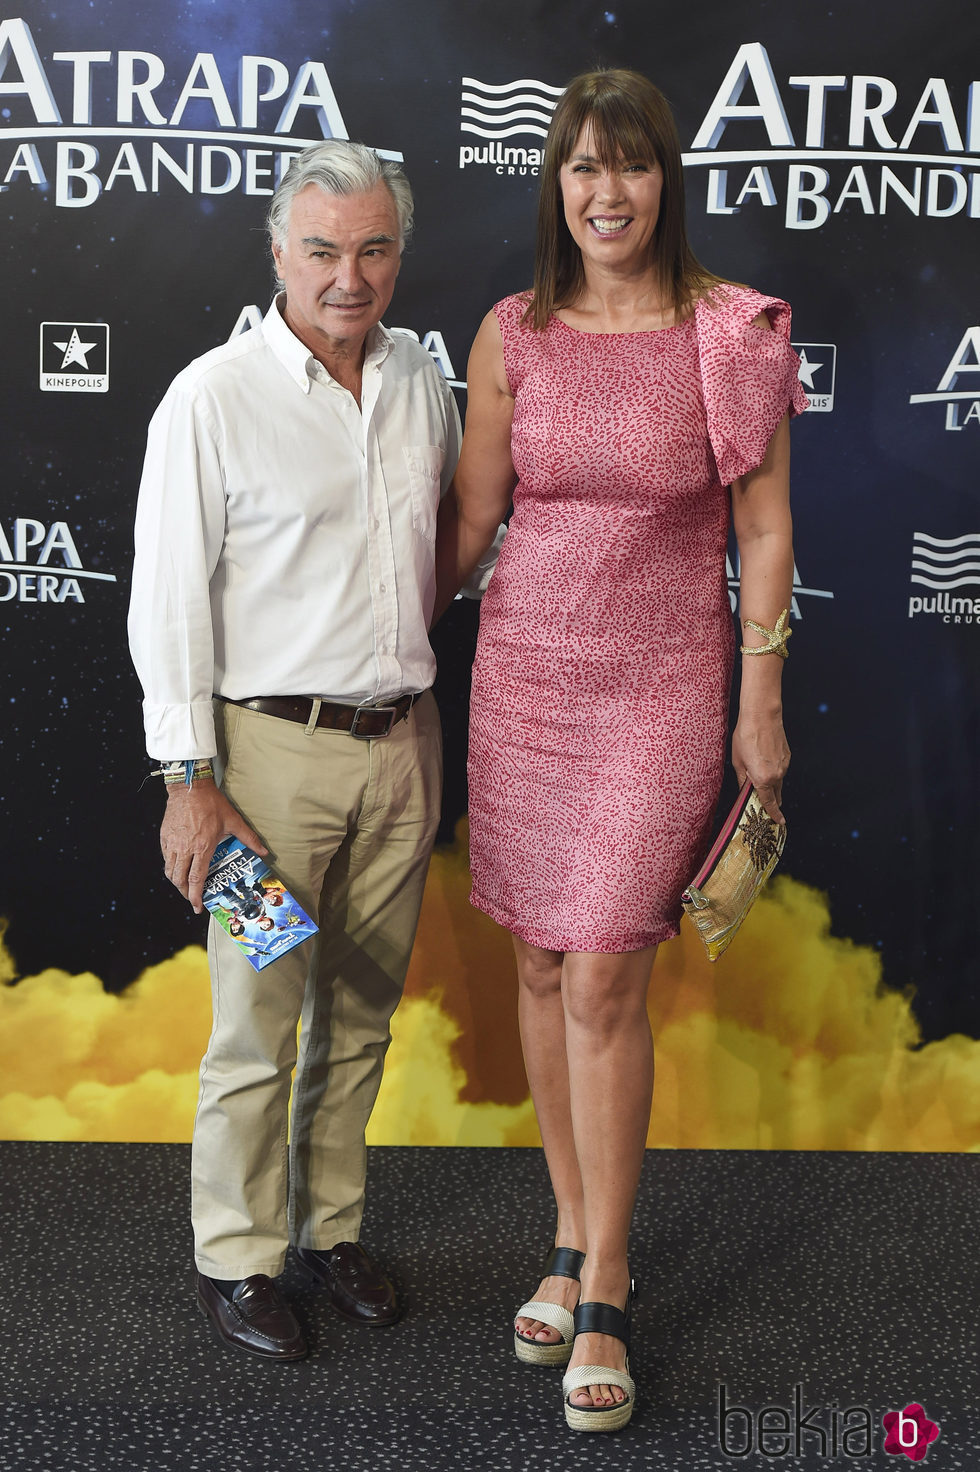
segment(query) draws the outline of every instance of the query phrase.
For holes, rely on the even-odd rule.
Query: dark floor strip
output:
[[[190,1472],[472,1469],[660,1468],[704,1472],[725,1468],[902,1468],[909,1458],[884,1454],[882,1414],[918,1401],[941,1430],[922,1465],[980,1472],[980,1421],[976,1409],[976,1329],[980,1284],[975,1245],[980,1214],[980,1158],[974,1155],[889,1155],[762,1152],[648,1152],[638,1205],[631,1258],[638,1287],[633,1363],[639,1401],[632,1425],[619,1436],[574,1435],[563,1426],[559,1371],[519,1366],[510,1349],[511,1314],[533,1289],[553,1226],[541,1153],[527,1150],[373,1148],[363,1239],[403,1286],[408,1313],[392,1330],[363,1331],[342,1321],[288,1268],[284,1281],[311,1336],[312,1358],[298,1365],[270,1366],[223,1349],[195,1308],[188,1223],[186,1146],[0,1143],[4,1298],[0,1469],[10,1472]]]

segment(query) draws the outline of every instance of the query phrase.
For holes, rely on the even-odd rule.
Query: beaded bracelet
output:
[[[197,780],[213,780],[214,773],[211,759],[187,759],[169,762],[152,772],[151,775],[162,775],[166,786],[184,785],[189,787]]]
[[[748,655],[763,655],[774,653],[784,660],[788,657],[787,641],[794,631],[787,626],[788,618],[788,609],[784,609],[780,614],[773,629],[769,629],[751,619],[744,619],[744,625],[763,636],[767,642],[758,646],[740,645],[740,653]]]

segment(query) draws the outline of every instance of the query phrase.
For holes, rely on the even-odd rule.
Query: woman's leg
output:
[[[586,1261],[582,1275],[581,1300],[625,1306],[629,1285],[627,1244],[649,1124],[653,1086],[653,1048],[646,1004],[648,986],[656,947],[622,954],[566,953],[562,969],[562,990],[571,1120],[584,1200]],[[622,1342],[609,1336],[589,1333],[576,1336],[569,1369],[588,1363],[623,1369],[626,1355]],[[601,1405],[625,1399],[619,1387],[592,1385],[572,1393],[573,1405]]]
[[[534,947],[514,936],[519,982],[519,1017],[525,1064],[557,1207],[556,1245],[585,1250],[585,1224],[581,1179],[576,1155],[571,1121],[562,988],[562,953]],[[578,1283],[568,1278],[546,1277],[533,1297],[573,1310],[579,1296]],[[557,1343],[561,1337],[557,1330],[536,1320],[518,1318],[515,1325],[522,1335],[546,1343]]]

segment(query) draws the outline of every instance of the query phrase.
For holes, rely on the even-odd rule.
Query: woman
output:
[[[739,780],[751,778],[775,821],[789,755],[781,721],[782,613],[791,601],[793,562],[788,494],[788,420],[804,406],[785,303],[721,281],[699,265],[686,243],[680,149],[670,110],[656,87],[635,72],[603,70],[574,79],[556,106],[543,165],[534,291],[499,303],[483,322],[471,352],[466,435],[454,489],[441,512],[439,559],[442,605],[487,546],[513,495],[514,515],[483,607],[471,698],[470,808],[473,903],[514,933],[523,1052],[557,1206],[556,1246],[536,1295],[517,1312],[514,1345],[522,1361],[570,1364],[563,1383],[566,1421],[577,1430],[614,1430],[629,1421],[635,1393],[627,1361],[631,1293],[627,1239],[649,1123],[654,1065],[645,997],[657,945],[677,933],[681,893],[707,849],[722,773],[734,639],[725,578],[729,512],[738,538],[745,646],[733,761]]]

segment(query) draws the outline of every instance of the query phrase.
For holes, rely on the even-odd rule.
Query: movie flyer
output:
[[[203,892],[204,904],[222,927],[243,952],[256,970],[260,970],[317,933],[318,928],[262,858],[235,838],[231,837],[219,843],[212,858]]]

